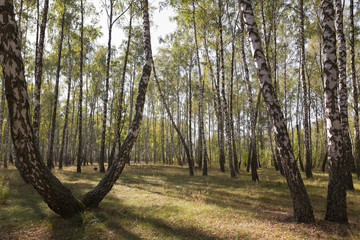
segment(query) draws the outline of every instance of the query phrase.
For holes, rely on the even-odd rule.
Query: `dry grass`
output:
[[[348,193],[348,204],[349,226],[330,223],[323,220],[325,210],[327,187],[327,175],[316,172],[313,179],[305,181],[314,209],[317,222],[313,224],[296,224],[292,219],[292,202],[284,179],[272,169],[259,169],[261,183],[252,183],[250,173],[242,172],[237,179],[232,179],[226,174],[210,168],[209,177],[202,177],[200,172],[196,172],[196,177],[190,177],[186,168],[173,166],[140,165],[127,167],[117,183],[98,209],[87,211],[80,217],[68,220],[62,219],[52,212],[30,186],[22,183],[16,169],[0,170],[0,174],[10,179],[10,196],[5,205],[0,205],[0,239],[345,239],[360,239],[360,197],[357,191]],[[75,168],[70,167],[60,171],[56,170],[55,174],[79,197],[94,186],[103,175],[94,171],[92,167],[84,167],[82,175],[75,173]],[[360,189],[359,181],[355,180],[355,188]]]

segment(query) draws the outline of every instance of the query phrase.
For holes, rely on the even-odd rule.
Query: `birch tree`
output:
[[[264,100],[273,125],[273,129],[276,140],[276,147],[279,151],[281,164],[282,164],[287,182],[293,202],[294,213],[294,217],[297,222],[314,222],[313,210],[299,170],[296,163],[292,149],[284,118],[272,84],[270,71],[267,65],[266,59],[264,55],[260,38],[251,3],[249,0],[239,0],[240,8],[248,35],[249,42],[251,47],[255,66]]]
[[[356,164],[357,174],[357,178],[360,179],[360,151],[359,122],[358,99],[358,87],[356,78],[355,59],[355,38],[354,15],[354,1],[350,0],[350,40],[351,62],[351,70],[352,90],[352,94],[354,101],[353,105],[354,127],[354,156]]]
[[[354,162],[354,158],[352,152],[352,143],[350,137],[349,125],[348,118],[348,99],[347,94],[346,71],[346,60],[347,56],[346,51],[346,42],[344,33],[343,28],[343,5],[341,0],[335,0],[336,8],[336,32],[338,40],[338,60],[339,82],[340,111],[340,117],[342,129],[344,158],[344,173],[345,187],[350,190],[354,190],[351,172],[355,169]]]
[[[336,44],[335,25],[334,21],[335,15],[333,1],[329,0],[322,0],[323,34],[323,43],[324,85],[324,92],[325,110],[327,125],[328,149],[329,177],[326,212],[325,219],[334,222],[347,223],[348,219],[347,218],[346,191],[344,181],[344,175],[343,171],[344,167],[343,148],[343,142],[341,121],[338,107],[337,92],[338,73],[336,51]]]

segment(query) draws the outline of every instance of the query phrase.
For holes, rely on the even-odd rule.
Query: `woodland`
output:
[[[360,70],[359,34],[360,4],[353,0],[195,0],[164,0],[160,1],[136,0],[101,0],[101,10],[92,0],[0,0],[0,62],[1,66],[0,113],[0,239],[325,239],[360,239],[360,154],[358,74]],[[177,24],[174,31],[158,39],[159,47],[154,51],[151,42],[154,11],[160,13],[164,8],[172,9],[174,16],[170,19]],[[100,13],[107,15],[107,30],[99,25]],[[107,39],[106,45],[98,42],[103,36]],[[122,31],[124,37],[119,40],[117,31]]]

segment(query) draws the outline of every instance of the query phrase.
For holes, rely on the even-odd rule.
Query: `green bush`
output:
[[[9,196],[9,189],[6,182],[4,178],[0,176],[0,204],[4,204]]]

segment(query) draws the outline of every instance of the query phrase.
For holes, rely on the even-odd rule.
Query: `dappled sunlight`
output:
[[[296,224],[293,219],[291,198],[284,178],[273,169],[259,169],[260,183],[252,182],[247,172],[243,172],[235,179],[230,179],[227,174],[211,168],[208,176],[204,177],[198,174],[191,178],[185,167],[154,165],[136,165],[127,167],[111,191],[100,204],[99,208],[86,211],[81,217],[65,220],[51,212],[30,185],[23,183],[15,169],[0,170],[1,174],[9,177],[11,189],[8,204],[1,207],[0,226],[0,233],[15,237],[17,232],[22,231],[23,236],[31,236],[35,231],[45,239],[236,239],[296,239],[311,238],[336,239],[360,236],[360,210],[359,206],[360,198],[358,192],[348,192],[349,227],[322,221],[326,204],[327,174],[314,172],[314,179],[304,180],[310,196],[317,222],[313,224]],[[85,166],[81,174],[76,173],[76,167],[65,167],[63,171],[55,170],[55,175],[69,187],[79,198],[96,184],[103,174],[94,171],[92,166]],[[359,189],[359,183],[355,180],[355,187]]]

